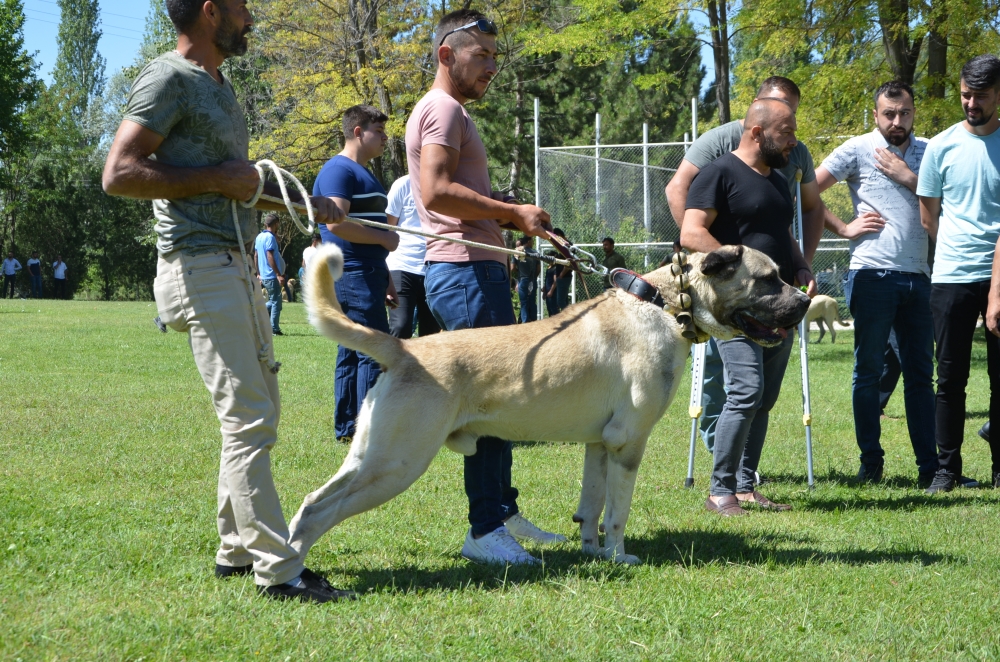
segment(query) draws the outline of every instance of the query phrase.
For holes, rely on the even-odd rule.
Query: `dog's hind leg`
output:
[[[585,554],[598,555],[602,553],[599,537],[599,520],[605,504],[608,453],[604,443],[592,443],[586,445],[586,450],[580,502],[572,521],[580,523],[582,550]]]
[[[823,318],[817,318],[816,322],[819,329],[819,337],[815,344],[820,344],[825,334],[825,330]],[[808,325],[807,327],[807,334],[808,332]],[[831,332],[832,330],[832,324],[831,326]]]
[[[836,340],[836,332],[833,320],[833,316],[831,314],[831,318],[827,322],[831,336],[831,344],[835,344]]]
[[[607,497],[605,517],[605,542],[603,551],[604,557],[617,563],[637,564],[642,563],[637,556],[625,554],[624,531],[629,515],[639,465],[643,455],[646,442],[645,438],[640,441],[630,443],[608,453],[607,474]]]

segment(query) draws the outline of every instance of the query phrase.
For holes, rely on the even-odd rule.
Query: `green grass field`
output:
[[[1000,658],[1000,494],[991,489],[961,490],[931,499],[918,490],[899,389],[882,430],[887,454],[885,484],[858,488],[849,483],[858,466],[851,410],[851,332],[838,333],[838,344],[810,345],[817,488],[807,490],[796,350],[776,409],[761,465],[768,496],[795,504],[791,514],[756,513],[732,522],[704,512],[710,456],[699,448],[695,490],[684,490],[689,420],[686,416],[688,382],[653,434],[640,473],[627,534],[628,551],[645,560],[641,567],[619,567],[583,556],[572,517],[578,498],[584,448],[566,444],[527,444],[516,447],[514,473],[523,512],[542,527],[569,535],[572,543],[544,552],[544,569],[494,568],[471,565],[458,555],[467,526],[461,457],[443,450],[428,473],[398,499],[335,528],[312,549],[308,565],[363,596],[355,603],[318,606],[272,602],[256,597],[252,581],[214,579],[215,493],[219,455],[219,427],[183,335],[155,331],[151,303],[1,301],[0,317],[0,659],[8,660],[659,659],[704,660],[983,660]],[[279,444],[271,458],[287,517],[336,470],[347,449],[331,441],[334,346],[307,326],[302,305],[289,305],[282,318],[286,336],[276,340],[284,405]],[[987,413],[985,346],[977,340],[966,430],[966,474],[986,481],[990,472],[988,448],[975,434]]]

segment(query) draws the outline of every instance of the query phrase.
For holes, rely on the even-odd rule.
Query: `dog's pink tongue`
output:
[[[787,330],[779,327],[776,330],[779,336],[783,339],[787,338],[788,334]]]

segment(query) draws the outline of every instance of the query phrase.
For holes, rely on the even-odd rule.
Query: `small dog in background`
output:
[[[831,337],[831,343],[835,343],[836,333],[833,325],[834,321],[844,327],[848,327],[850,325],[842,321],[839,311],[839,307],[837,301],[831,297],[826,295],[816,295],[811,302],[806,317],[807,326],[814,321],[816,322],[820,332],[819,339],[815,342],[820,343],[825,333],[824,323],[829,328]]]

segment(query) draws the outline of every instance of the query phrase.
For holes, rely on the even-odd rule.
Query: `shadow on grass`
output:
[[[834,551],[824,551],[808,545],[811,540],[779,534],[749,535],[739,532],[707,530],[662,530],[641,538],[627,538],[626,545],[628,552],[637,556],[648,566],[660,567],[673,566],[693,568],[711,565],[776,566],[794,566],[829,563],[862,566],[889,563],[919,564],[925,566],[960,560],[955,557],[908,548],[881,551],[850,548]],[[467,563],[433,569],[411,565],[389,569],[343,570],[358,579],[351,589],[361,592],[394,592],[453,591],[466,589],[497,590],[512,586],[543,583],[559,584],[565,578],[604,581],[631,582],[636,577],[630,566],[595,559],[581,553],[576,540],[560,548],[547,550],[539,555],[544,559],[545,567],[489,566]]]

